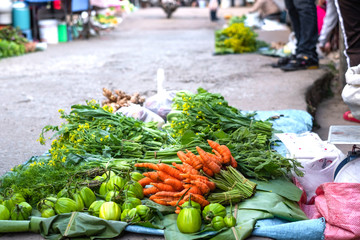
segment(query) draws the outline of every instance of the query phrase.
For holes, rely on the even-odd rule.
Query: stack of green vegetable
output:
[[[191,201],[191,194],[189,199],[190,200],[181,205],[181,210],[177,218],[177,226],[180,232],[185,233],[195,233],[200,231],[203,225],[203,221],[208,224],[207,226],[207,230],[213,230],[217,231],[221,230],[225,228],[230,228],[236,225],[236,220],[232,213],[232,209],[228,214],[225,207],[218,203],[214,203],[207,205],[201,212],[201,207],[198,203]]]
[[[27,220],[31,214],[32,212],[32,207],[25,199],[20,193],[16,193],[10,190],[11,191],[7,191],[5,196],[1,195],[0,196],[0,220]]]
[[[25,46],[24,44],[28,42],[26,38],[23,37],[21,31],[12,27],[5,27],[1,29],[0,30],[0,58],[4,58],[13,56],[17,56],[25,54]]]
[[[258,35],[254,32],[252,28],[245,26],[244,22],[245,18],[244,17],[240,18],[232,18],[229,22],[229,26],[223,29],[215,31],[215,54],[223,54],[242,53],[255,52],[261,47],[268,46],[265,42],[257,40]]]

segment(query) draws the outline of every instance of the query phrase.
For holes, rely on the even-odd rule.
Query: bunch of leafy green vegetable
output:
[[[263,41],[258,41],[257,38],[258,35],[249,27],[245,26],[244,22],[238,22],[236,21],[227,27],[221,30],[217,30],[215,33],[215,54],[223,54],[240,53],[244,53],[253,52],[257,51],[259,47],[266,45]]]
[[[52,194],[56,194],[60,190],[68,183],[76,184],[81,182],[85,183],[93,178],[93,175],[89,174],[92,171],[94,171],[93,167],[85,164],[75,164],[73,163],[69,164],[61,163],[63,164],[58,164],[53,161],[49,155],[45,155],[41,156],[33,157],[26,163],[15,167],[0,178],[0,193],[5,193],[8,189],[12,189],[14,192],[21,193],[32,206],[36,206],[36,204],[39,200]]]
[[[127,117],[122,114],[113,114],[111,108],[107,106],[102,107],[94,101],[87,101],[86,105],[73,105],[70,114],[66,114],[63,110],[59,110],[61,117],[67,121],[59,126],[45,126],[40,136],[39,141],[44,144],[45,140],[44,134],[49,131],[56,131],[53,137],[57,137],[52,142],[50,152],[54,161],[65,162],[69,156],[90,154],[108,157],[125,158],[143,158],[144,152],[152,150],[158,150],[166,140],[166,133],[158,129],[155,122],[144,123],[131,117]]]
[[[264,121],[254,120],[255,113],[246,115],[242,114],[238,109],[228,105],[223,96],[219,94],[210,93],[199,87],[197,94],[188,93],[184,92],[180,93],[174,98],[173,109],[177,111],[176,116],[172,115],[171,121],[168,125],[164,127],[171,137],[172,144],[178,148],[185,147],[190,149],[196,145],[209,150],[203,145],[198,145],[206,143],[207,139],[213,140],[219,143],[227,146],[238,163],[238,169],[246,176],[261,179],[272,179],[283,175],[293,169],[299,176],[301,173],[298,168],[301,166],[296,160],[285,158],[271,148],[272,141],[271,140],[274,130],[270,121]],[[165,151],[170,153],[171,147]],[[156,153],[161,154],[161,151]]]

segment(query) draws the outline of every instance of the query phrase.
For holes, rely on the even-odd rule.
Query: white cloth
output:
[[[358,119],[360,119],[360,65],[357,66],[353,67],[352,67],[348,69],[345,75],[346,80],[346,84],[342,92],[342,97],[345,103],[347,104],[351,111],[353,116]]]

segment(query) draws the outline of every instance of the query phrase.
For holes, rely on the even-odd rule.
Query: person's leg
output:
[[[294,4],[298,14],[299,19],[300,31],[300,37],[296,39],[298,40],[297,48],[297,55],[302,55],[306,56],[316,62],[318,62],[318,58],[316,50],[316,46],[318,38],[317,19],[317,12],[315,2],[314,0],[295,0]]]
[[[359,36],[360,28],[360,3],[356,0],[342,0],[340,1],[335,1],[336,5],[337,5],[340,23],[341,24],[344,36],[344,41],[346,50],[346,54],[348,65],[348,67],[356,66],[360,64],[360,34]]]
[[[297,0],[285,0],[285,5],[288,12],[291,23],[292,29],[295,34],[295,36],[297,40],[297,47],[299,42],[298,40],[300,37],[300,24],[299,15],[297,9],[295,8],[294,1],[299,1]]]
[[[293,3],[293,1],[297,1],[295,0],[285,0],[285,4],[289,14],[290,19],[292,23],[292,27],[295,34],[295,36],[297,39],[301,36],[299,34],[300,32],[300,27],[298,15],[295,7]],[[295,55],[289,55],[291,56],[282,57],[275,63],[274,63],[270,65],[274,68],[279,68],[284,66],[288,64],[290,61],[295,59]]]

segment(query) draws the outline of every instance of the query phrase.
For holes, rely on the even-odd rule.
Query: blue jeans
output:
[[[316,50],[316,46],[318,38],[317,19],[317,12],[315,2],[315,0],[285,0],[285,4],[289,14],[290,19],[292,23],[293,30],[295,34],[297,40],[297,44],[296,55],[305,55],[315,61],[318,61],[318,56]]]

